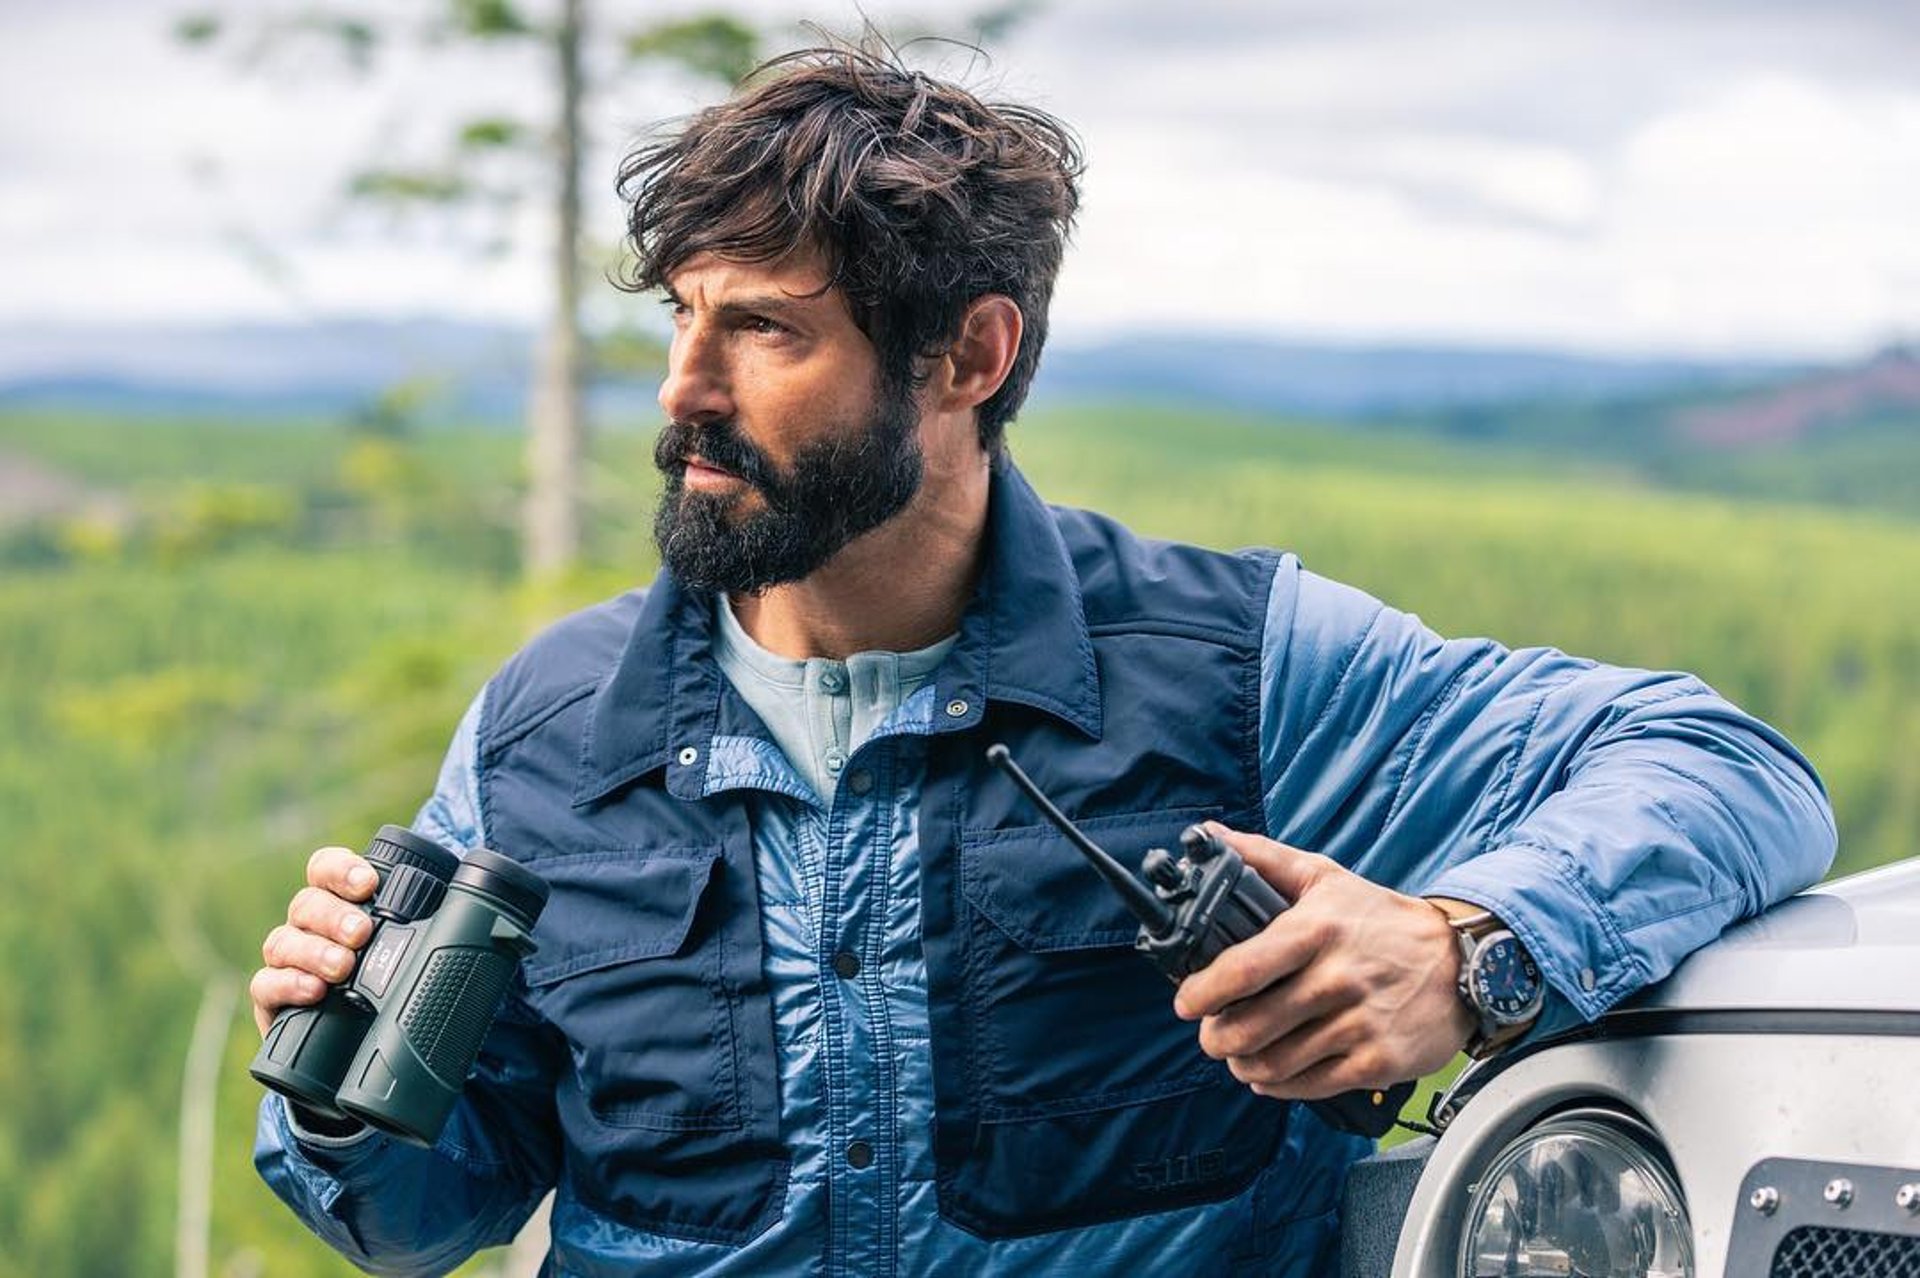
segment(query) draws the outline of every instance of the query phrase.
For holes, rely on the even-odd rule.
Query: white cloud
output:
[[[1701,107],[1653,121],[1633,138],[1619,157],[1605,256],[1621,285],[1620,322],[1699,335],[1712,345],[1766,345],[1788,350],[1834,350],[1865,343],[1920,320],[1920,243],[1911,232],[1920,214],[1920,94],[1824,85],[1783,77],[1767,77],[1729,86]]]
[[[1088,179],[1088,208],[1079,245],[1064,275],[1059,300],[1061,332],[1070,340],[1135,325],[1143,298],[1151,298],[1158,322],[1184,328],[1280,331],[1351,339],[1444,337],[1454,340],[1512,340],[1511,315],[1537,315],[1569,289],[1589,290],[1591,282],[1561,237],[1478,220],[1437,219],[1390,186],[1286,176],[1233,163],[1226,145],[1180,134],[1140,135],[1114,147],[1116,162]],[[1592,336],[1573,324],[1534,328],[1534,340],[1583,342]]]
[[[1507,0],[1453,6],[1296,0],[1260,7],[1215,0],[1055,0],[985,71],[950,53],[944,64],[997,95],[1033,100],[1071,121],[1086,139],[1090,163],[1082,228],[1060,288],[1055,331],[1065,342],[1127,327],[1216,328],[1367,340],[1504,341],[1645,350],[1843,352],[1920,324],[1920,93],[1906,73],[1920,54],[1920,24],[1890,7],[1623,3],[1575,10]],[[339,202],[341,178],[361,165],[435,155],[452,121],[478,111],[542,112],[547,93],[521,50],[444,56],[397,49],[379,74],[354,81],[325,59],[286,59],[267,78],[239,76],[221,56],[183,52],[166,35],[174,2],[121,0],[72,7],[0,6],[0,319],[203,319],[312,312],[536,317],[545,301],[540,268],[546,223],[535,200],[513,214],[513,256],[477,263],[448,234],[419,228],[396,240]],[[602,100],[586,191],[596,236],[617,238],[622,218],[610,184],[619,153],[638,122],[687,111],[697,102],[688,84],[652,76]],[[266,244],[294,264],[292,293],[246,265],[235,244]],[[869,13],[969,12],[980,6],[880,1]],[[752,0],[744,7],[775,22],[793,11],[783,0]],[[849,27],[858,11],[836,0],[828,20]]]

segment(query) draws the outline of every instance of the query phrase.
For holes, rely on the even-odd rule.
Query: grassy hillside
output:
[[[1846,418],[1791,436],[1710,442],[1692,436],[1685,425],[1690,414],[1727,407],[1721,398],[1693,395],[1583,402],[1569,401],[1466,408],[1412,419],[1396,425],[1354,428],[1386,437],[1404,434],[1474,451],[1498,465],[1526,459],[1535,467],[1576,467],[1591,471],[1609,471],[1677,491],[1878,511],[1906,519],[1920,518],[1920,411],[1910,407],[1863,408]]]
[[[651,576],[649,441],[636,433],[602,439],[594,472],[594,566],[558,590],[531,596],[510,584],[514,441],[451,431],[410,440],[351,435],[321,424],[259,428],[0,418],[0,458],[32,456],[114,502],[43,521],[0,520],[0,820],[11,889],[0,906],[0,943],[15,963],[0,1008],[0,1278],[166,1273],[171,1263],[182,1059],[206,981],[243,981],[314,845],[360,842],[379,821],[407,818],[427,791],[447,732],[486,673],[546,616]],[[1306,428],[1133,410],[1043,416],[1013,428],[1017,457],[1050,498],[1114,511],[1145,531],[1223,545],[1262,543],[1298,549],[1310,567],[1369,589],[1447,632],[1555,645],[1624,663],[1691,668],[1789,732],[1821,766],[1841,814],[1845,869],[1913,853],[1920,798],[1920,527],[1906,522],[1667,495],[1615,483],[1564,480],[1430,440],[1409,449]],[[219,1099],[214,1272],[303,1276],[351,1273],[303,1233],[254,1180],[246,1154],[257,1090],[243,1072],[257,1037],[236,1014]]]

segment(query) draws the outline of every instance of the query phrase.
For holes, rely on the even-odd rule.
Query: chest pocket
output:
[[[760,1046],[770,1034],[770,1007],[757,980],[760,962],[758,918],[733,900],[724,850],[718,846],[585,852],[539,861],[532,866],[551,886],[551,898],[535,935],[539,950],[524,966],[530,1001],[567,1038],[575,1068],[557,1098],[574,1186],[596,1208],[633,1227],[721,1243],[746,1241],[778,1217],[788,1166],[778,1143],[774,1064]]]
[[[688,944],[703,895],[719,861],[718,847],[636,853],[623,851],[573,855],[533,866],[552,885],[552,901],[536,936],[540,950],[526,963],[526,980],[546,1014],[565,1034],[571,1046],[578,1086],[594,1119],[610,1126],[672,1131],[737,1128],[741,1110],[733,1067],[736,1037],[719,967],[719,947]]]
[[[1064,1105],[1097,1105],[1172,1086],[1199,1085],[1212,1076],[1215,1064],[1198,1051],[1194,1027],[1172,1013],[1172,984],[1133,949],[1138,922],[1078,851],[1050,826],[970,836],[962,850],[963,890],[973,911],[967,993],[981,1031],[973,1052],[972,1075],[988,1117],[1019,1117]],[[1195,810],[1088,819],[1081,828],[1131,870],[1149,846],[1176,847],[1179,830],[1212,812]]]
[[[1173,1014],[1173,984],[1132,947],[1139,925],[1114,892],[1063,837],[1047,826],[964,836],[959,860],[968,914],[964,990],[966,1074],[975,1118],[962,1158],[942,1166],[942,1210],[958,1224],[984,1236],[1009,1236],[1084,1225],[1230,1197],[1245,1189],[1274,1156],[1285,1127],[1288,1106],[1256,1096],[1198,1048],[1197,1027]],[[1218,811],[1194,809],[1094,818],[1080,824],[1130,870],[1149,846],[1177,848],[1181,829]]]

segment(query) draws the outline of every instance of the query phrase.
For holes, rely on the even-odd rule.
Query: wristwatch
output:
[[[1544,1004],[1545,986],[1538,967],[1520,939],[1489,911],[1436,900],[1454,930],[1461,953],[1457,992],[1476,1017],[1476,1026],[1464,1049],[1475,1061],[1486,1058],[1530,1029]]]

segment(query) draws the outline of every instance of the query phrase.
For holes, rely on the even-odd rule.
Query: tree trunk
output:
[[[175,1254],[175,1278],[207,1278],[209,1268],[217,1087],[228,1033],[240,989],[240,980],[231,973],[217,970],[205,980],[182,1077]]]
[[[524,571],[534,578],[554,575],[572,566],[579,556],[581,540],[581,482],[585,434],[583,403],[584,366],[579,301],[580,186],[582,69],[582,0],[564,0],[555,42],[561,90],[560,113],[552,143],[557,173],[553,252],[554,304],[538,352],[535,382],[530,399],[528,463],[530,486],[524,518]]]

